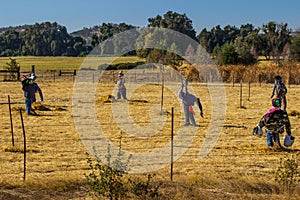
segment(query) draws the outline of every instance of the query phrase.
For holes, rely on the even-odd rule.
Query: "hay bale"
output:
[[[105,95],[107,96],[102,96],[100,99],[96,100],[96,103],[111,103],[116,102],[116,100],[114,96],[112,95]]]

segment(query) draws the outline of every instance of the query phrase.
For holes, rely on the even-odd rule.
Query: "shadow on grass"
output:
[[[300,149],[290,149],[283,147],[281,147],[281,151],[291,153],[295,153],[300,152]]]
[[[52,114],[39,114],[39,113],[35,115],[28,115],[31,117],[47,117],[58,116],[60,115]]]

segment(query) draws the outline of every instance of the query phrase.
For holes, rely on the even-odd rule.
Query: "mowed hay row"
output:
[[[161,114],[161,94],[162,88],[160,84],[144,84],[127,83],[129,101],[111,102],[102,102],[101,98],[109,95],[116,96],[115,84],[111,83],[99,83],[94,97],[95,111],[97,118],[97,122],[102,129],[105,136],[117,146],[121,145],[124,150],[134,153],[153,152],[171,143],[171,108],[174,107],[174,137],[181,135],[183,139],[176,143],[174,148],[187,148],[183,155],[174,161],[174,180],[179,182],[185,180],[191,180],[210,186],[229,179],[238,182],[244,180],[250,181],[259,180],[273,180],[276,168],[279,164],[279,158],[287,153],[279,151],[267,149],[264,137],[259,138],[252,135],[252,129],[271,105],[271,98],[272,84],[251,84],[251,93],[249,98],[247,84],[243,84],[242,108],[240,106],[240,88],[238,83],[233,88],[231,84],[225,84],[226,100],[226,111],[225,120],[220,133],[216,137],[216,143],[207,156],[201,158],[199,154],[204,143],[208,137],[208,128],[211,123],[211,92],[205,84],[190,83],[190,88],[201,100],[204,112],[204,118],[201,118],[198,108],[194,106],[196,120],[199,124],[200,128],[188,127],[182,127],[184,120],[184,116],[181,103],[177,96],[178,84],[166,84],[164,91],[163,111]],[[49,182],[83,180],[88,168],[86,161],[86,149],[76,131],[72,109],[73,80],[66,81],[44,81],[38,82],[44,93],[44,102],[36,104],[38,116],[26,116],[23,109],[28,151],[27,158],[27,181],[40,182],[45,185]],[[19,112],[20,108],[25,108],[23,96],[19,83],[0,83],[4,89],[0,96],[1,102],[7,102],[7,95],[11,95],[12,101],[17,103],[12,104],[16,151],[11,146],[10,122],[7,104],[0,104],[1,121],[0,128],[1,183],[16,183],[22,181],[23,175],[22,156],[23,140]],[[300,103],[298,94],[300,87],[292,85],[289,89],[287,96],[288,104],[288,112],[292,112],[296,115],[290,117],[293,133],[297,137],[300,124],[298,115]],[[161,170],[155,171],[161,179],[169,179],[169,165],[164,165]],[[135,126],[139,130],[145,128],[154,128],[155,132],[150,135],[133,131]],[[298,155],[300,147],[297,139],[290,153]],[[164,163],[161,159],[170,159],[169,155],[157,155],[157,163]],[[38,110],[43,105],[46,109]]]

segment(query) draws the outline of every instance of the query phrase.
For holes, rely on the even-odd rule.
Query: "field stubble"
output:
[[[279,187],[274,180],[274,173],[279,164],[279,158],[288,153],[276,149],[272,150],[267,149],[264,138],[259,138],[252,135],[252,130],[266,110],[270,108],[270,96],[273,85],[267,84],[252,84],[250,99],[248,95],[248,85],[243,86],[242,109],[240,105],[240,88],[237,83],[234,88],[230,85],[225,85],[226,97],[226,115],[224,126],[216,144],[208,156],[199,159],[199,151],[206,135],[211,118],[211,103],[209,91],[205,84],[190,84],[196,95],[200,97],[204,110],[204,118],[200,118],[198,110],[195,106],[196,120],[200,125],[187,151],[173,165],[174,172],[173,181],[169,181],[170,177],[169,165],[155,172],[157,181],[165,181],[161,191],[166,196],[170,196],[175,199],[198,199],[202,197],[208,199],[221,199],[226,198],[241,199],[284,199],[285,195],[278,193]],[[1,89],[0,104],[1,121],[0,126],[0,140],[1,144],[0,153],[0,182],[1,188],[14,188],[16,194],[21,187],[25,191],[31,191],[32,195],[27,194],[28,199],[34,195],[32,191],[43,191],[44,196],[66,198],[86,198],[84,186],[85,180],[84,174],[88,173],[86,150],[75,130],[72,109],[72,103],[73,81],[41,79],[37,80],[44,93],[44,102],[34,104],[40,116],[24,116],[27,139],[27,168],[26,181],[23,183],[23,141],[19,109],[23,109],[24,114],[23,96],[19,82],[0,82]],[[99,82],[95,98],[98,121],[106,137],[117,145],[119,144],[120,133],[122,132],[122,148],[127,151],[138,152],[145,152],[160,148],[170,142],[171,107],[174,107],[174,132],[176,136],[178,130],[182,127],[184,119],[180,102],[175,94],[165,87],[163,111],[165,111],[166,123],[157,125],[162,127],[152,138],[139,138],[128,135],[120,130],[114,118],[112,111],[112,103],[101,102],[102,97],[112,94],[114,83]],[[117,106],[128,105],[128,113],[133,121],[141,126],[147,126],[150,122],[150,110],[154,107],[160,106],[161,92],[161,84],[148,84],[138,87],[133,93],[129,102],[116,102]],[[289,113],[294,112],[295,116],[290,116],[293,133],[297,138],[290,154],[296,154],[299,163],[300,144],[297,139],[300,126],[299,111],[300,104],[299,97],[300,87],[292,85],[289,89],[287,96]],[[11,144],[10,122],[7,101],[7,95],[11,95],[15,148]],[[186,127],[185,133],[189,133],[193,127]],[[39,109],[43,107],[49,108],[47,110]],[[160,113],[154,112],[158,118]]]

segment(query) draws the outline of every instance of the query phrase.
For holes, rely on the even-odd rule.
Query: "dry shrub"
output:
[[[242,65],[238,65],[218,66],[217,68],[221,77],[224,82],[232,82],[239,83],[240,81],[247,82],[272,83],[274,82],[274,78],[276,75],[280,75],[284,81],[288,84],[298,84],[300,79],[300,69],[299,64],[291,63],[287,63],[279,67],[277,65],[273,65],[269,63],[262,63],[264,64],[247,66]],[[198,82],[209,81],[206,79],[210,79],[210,81],[217,80],[218,75],[214,69],[207,65],[203,66],[197,66],[197,68],[193,65],[188,65],[185,70],[185,76],[189,81],[194,82]]]
[[[201,65],[197,65],[197,66],[192,65],[188,66],[187,67],[184,74],[185,74],[185,77],[191,82],[211,82],[220,80],[221,77],[220,76],[218,71],[215,67],[215,65],[205,64]]]
[[[196,66],[191,65],[187,67],[185,72],[185,76],[188,81],[195,82],[200,82],[200,80],[199,71],[194,67]]]
[[[231,66],[218,66],[218,69],[221,75],[224,82],[239,82],[243,79],[243,82],[250,82],[269,83],[273,83],[275,75],[280,75],[283,81],[287,84],[299,84],[300,76],[300,67],[299,63],[293,62],[287,62],[279,66],[276,65],[270,62],[264,62],[264,63],[248,66],[237,65]]]

